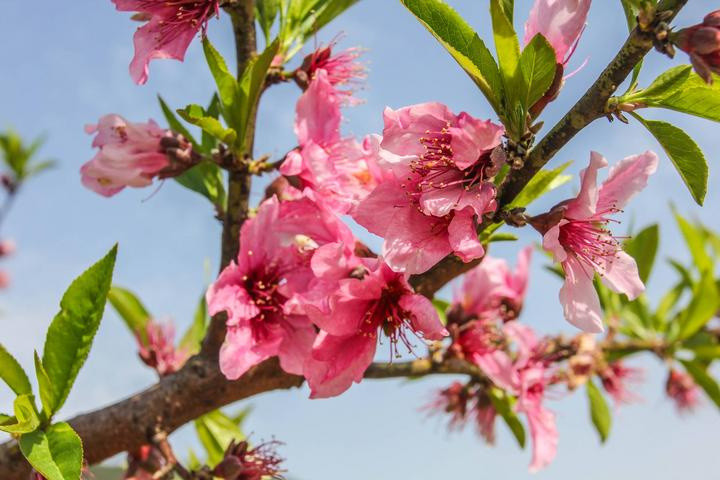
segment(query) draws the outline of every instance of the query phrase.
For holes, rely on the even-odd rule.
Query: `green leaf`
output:
[[[19,438],[19,445],[22,453],[32,466],[48,480],[79,480],[81,475],[83,459],[83,449],[81,439],[67,423],[59,423],[49,427],[46,431],[40,430],[24,434]]]
[[[541,34],[536,34],[525,48],[522,53],[519,60],[519,68],[523,83],[524,94],[521,100],[523,106],[526,111],[539,100],[548,90],[552,84],[556,74],[557,63],[553,47],[548,42]]]
[[[24,370],[14,357],[0,344],[0,377],[10,388],[16,395],[32,394],[32,387]]]
[[[697,359],[710,361],[720,359],[720,344],[711,344],[709,345],[690,346],[684,345],[684,346],[693,352]]]
[[[238,86],[234,75],[230,73],[224,59],[220,53],[216,50],[207,37],[204,37],[202,43],[204,52],[208,66],[215,81],[222,107],[221,111],[226,122],[231,129],[240,127],[241,120],[238,108]],[[177,112],[182,116],[182,112]],[[187,121],[194,123],[186,118]]]
[[[515,198],[508,208],[525,207],[543,195],[563,185],[571,180],[571,176],[562,174],[572,162],[567,162],[554,169],[550,170],[542,170],[535,175]]]
[[[508,233],[495,233],[490,236],[487,240],[488,243],[498,242],[515,241],[519,239],[516,235]]]
[[[202,151],[206,152],[209,156],[213,154],[213,149],[217,148],[218,143],[218,139],[204,131],[201,132],[201,145]],[[213,118],[219,119],[221,115],[220,101],[216,92],[212,97],[207,109],[205,110],[206,116],[209,116]]]
[[[79,371],[87,358],[102,317],[112,277],[117,251],[117,244],[109,252],[106,256],[88,269],[75,280],[66,291],[60,303],[61,310],[54,318],[47,332],[42,362],[43,367],[52,382],[53,390],[52,400],[48,406],[47,416],[51,417],[64,403]]]
[[[199,352],[203,338],[204,338],[209,319],[207,311],[207,307],[204,294],[199,301],[195,314],[193,322],[180,341],[178,348],[192,355]]]
[[[457,12],[441,0],[401,0],[403,4],[430,32],[452,56],[474,81],[488,100],[495,111],[499,116],[503,113],[499,99],[503,97],[502,82],[497,64],[492,55],[478,35]]]
[[[514,0],[500,0],[500,3],[503,10],[508,19],[511,24],[513,23],[514,11]]]
[[[507,125],[513,138],[517,139],[522,132],[525,120],[524,116],[525,106],[520,102],[524,96],[522,82],[518,70],[520,59],[520,47],[516,32],[504,12],[498,0],[491,0],[490,5],[495,46],[503,85],[505,94],[504,98],[506,102],[503,108],[505,115],[511,119],[511,124]],[[515,113],[517,108],[521,109],[520,116]]]
[[[679,328],[677,339],[681,340],[689,338],[701,329],[713,318],[720,308],[720,296],[711,271],[704,272],[700,281],[695,287],[693,291],[693,296],[688,306],[682,313],[678,320]]]
[[[525,430],[513,408],[515,399],[502,390],[495,388],[491,388],[487,391],[494,408],[498,412],[505,422],[521,448],[525,448],[526,437]]]
[[[225,128],[218,119],[206,115],[204,108],[196,104],[191,104],[182,109],[178,109],[177,112],[183,119],[190,123],[199,127],[204,131],[226,144],[231,146],[234,145],[237,139],[237,132],[232,128]]]
[[[688,373],[692,376],[695,381],[705,392],[718,408],[720,408],[720,387],[716,381],[699,362],[694,361],[680,360]]]
[[[121,287],[113,286],[109,289],[108,300],[129,329],[135,336],[139,337],[142,343],[146,345],[148,340],[146,327],[151,317],[151,315],[136,295],[130,291]]]
[[[218,165],[209,162],[203,161],[180,175],[173,178],[181,185],[204,196],[221,211],[225,210],[226,198],[226,194],[222,172]]]
[[[53,385],[36,350],[34,353],[34,360],[36,375],[39,387],[39,393],[44,413],[49,419],[52,413],[55,400],[55,393]]]
[[[0,430],[14,435],[28,433],[37,429],[40,425],[40,420],[34,404],[34,397],[31,395],[23,394],[16,397],[14,404],[14,417],[10,417],[0,422]]]
[[[654,264],[657,252],[659,241],[659,228],[656,223],[644,229],[624,243],[624,250],[635,259],[641,279],[643,283],[647,282]]]
[[[276,17],[278,16],[280,8],[280,0],[256,0],[256,16],[267,43],[270,42],[271,29]]]
[[[436,298],[432,300],[433,306],[434,306],[439,318],[443,325],[447,325],[447,313],[450,307],[450,303],[446,301],[441,299]]]
[[[637,101],[641,103],[645,103],[649,101],[658,101],[673,94],[683,87],[692,72],[692,67],[685,65],[673,67],[656,78],[647,88],[622,97],[622,101]]]
[[[589,403],[592,422],[596,429],[600,437],[601,442],[604,443],[608,437],[611,425],[611,415],[610,410],[606,402],[604,397],[600,391],[591,380],[588,380],[586,389]]]
[[[684,239],[687,245],[696,267],[700,271],[712,270],[714,265],[714,260],[710,257],[705,249],[705,240],[703,232],[701,229],[693,225],[681,216],[678,212],[673,209],[673,214]]]
[[[216,410],[205,415],[195,420],[195,426],[198,437],[207,453],[209,466],[213,467],[222,460],[225,450],[232,440],[241,441],[246,437],[237,424],[220,410]]]
[[[192,135],[187,129],[179,120],[174,113],[160,95],[158,95],[158,99],[161,109],[170,129],[171,130],[182,135],[197,149],[199,145]]]
[[[720,84],[716,82],[709,86],[696,74],[690,71],[690,66],[672,68],[678,72],[683,68],[688,72],[682,84],[674,86],[669,94],[653,96],[649,96],[640,100],[648,106],[668,109],[714,121],[720,121]]]
[[[631,114],[642,123],[661,145],[672,162],[697,203],[702,206],[707,191],[708,175],[708,167],[706,159],[702,151],[694,141],[681,129],[664,121],[646,120],[635,113]]]

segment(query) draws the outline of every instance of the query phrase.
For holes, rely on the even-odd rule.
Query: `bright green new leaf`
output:
[[[552,46],[548,42],[541,34],[536,34],[525,48],[522,53],[519,60],[519,68],[522,81],[522,87],[523,91],[521,102],[526,112],[531,108],[548,90],[552,84],[556,74],[557,65],[555,53]]]
[[[457,12],[441,0],[401,0],[403,4],[430,32],[452,56],[474,81],[488,100],[496,113],[501,116],[503,112],[501,108],[499,99],[503,97],[502,82],[497,64],[492,55],[478,35]]]
[[[695,381],[705,392],[718,408],[720,408],[720,387],[717,382],[707,371],[703,365],[696,361],[680,360],[687,372],[692,376]]]
[[[690,76],[692,72],[692,68],[686,65],[682,65],[670,69],[659,76],[646,88],[622,97],[622,101],[636,101],[645,104],[648,102],[656,102],[673,94],[682,89]]]
[[[673,214],[684,239],[687,245],[696,267],[700,271],[712,270],[714,266],[714,260],[708,254],[705,248],[705,236],[701,228],[690,223],[677,212],[673,208]],[[689,278],[689,273],[680,272]]]
[[[206,451],[208,456],[208,462],[210,466],[214,466],[221,461],[225,450],[233,440],[238,441],[244,440],[245,436],[237,424],[220,410],[216,410],[205,415],[195,420],[195,426],[198,437]]]
[[[230,73],[224,59],[220,53],[216,50],[207,37],[205,37],[202,43],[207,63],[213,77],[217,86],[218,92],[222,107],[221,111],[228,126],[232,129],[239,129],[242,120],[238,108],[238,86],[234,75]]]
[[[208,155],[212,155],[215,148],[217,148],[218,142],[217,138],[203,130],[201,136],[201,149]],[[220,101],[216,92],[212,97],[210,102],[205,112],[206,116],[218,119],[221,117],[221,110]]]
[[[21,366],[13,356],[0,344],[0,377],[10,388],[16,395],[32,394],[32,387],[26,374]]]
[[[236,131],[232,128],[225,128],[218,119],[206,115],[204,108],[196,104],[191,104],[183,109],[178,109],[177,112],[183,119],[194,125],[198,126],[204,131],[226,144],[230,146],[234,145],[238,137]]]
[[[151,317],[151,315],[136,295],[128,290],[118,286],[112,286],[108,294],[108,300],[134,336],[138,336],[143,344],[147,344],[148,339],[146,327]]]
[[[34,404],[34,399],[32,395],[27,395],[23,394],[15,398],[14,405],[14,416],[6,419],[0,423],[0,430],[14,435],[27,433],[36,430],[40,425],[40,420]]]
[[[180,341],[178,348],[192,355],[198,352],[205,334],[209,320],[205,298],[203,294],[198,304],[194,317],[193,322]]]
[[[117,245],[111,249],[107,255],[74,280],[65,293],[60,303],[60,311],[53,320],[47,332],[43,354],[42,364],[52,384],[53,390],[51,401],[46,412],[49,418],[60,409],[67,397],[78,373],[88,355],[103,314],[107,295],[110,287],[117,251]]]
[[[268,71],[273,60],[279,50],[279,42],[276,40],[265,49],[259,56],[248,63],[238,82],[238,97],[239,123],[236,125],[238,137],[238,144],[239,148],[243,148],[248,132],[250,119],[257,108],[261,93],[264,86]]]
[[[687,135],[682,129],[663,121],[647,120],[634,113],[634,117],[642,123],[661,145],[672,162],[697,203],[702,206],[707,191],[708,175],[708,166],[704,154],[692,138]]]
[[[505,93],[502,107],[509,135],[516,139],[523,133],[526,107],[522,102],[524,95],[524,85],[518,68],[520,60],[520,50],[519,41],[512,25],[505,14],[499,0],[491,0],[490,5],[495,46],[498,60],[499,68]]]
[[[43,365],[40,357],[36,350],[34,353],[34,362],[37,381],[38,379],[39,393],[44,414],[48,419],[52,416],[55,400],[55,391],[52,383]]]
[[[700,281],[693,290],[693,296],[688,306],[682,313],[678,320],[679,327],[677,339],[683,340],[691,337],[709,322],[713,318],[720,308],[720,295],[711,271],[704,271]]]
[[[31,465],[48,480],[79,480],[81,475],[83,459],[83,446],[80,438],[67,423],[59,423],[49,427],[46,431],[39,430],[21,435],[19,442],[20,450]]]
[[[158,99],[161,109],[170,129],[171,130],[182,135],[192,144],[195,149],[199,148],[200,146],[188,130],[179,120],[175,114],[160,95],[158,95]]]
[[[624,250],[636,260],[640,277],[644,284],[647,282],[654,264],[657,252],[659,241],[659,226],[656,224],[645,228],[625,242]]]
[[[520,421],[513,408],[515,399],[499,389],[491,387],[488,391],[489,396],[494,408],[498,412],[505,422],[521,448],[525,448],[526,436],[524,426]]]
[[[508,233],[496,233],[489,236],[487,240],[488,243],[499,242],[516,241],[519,239],[516,235]]]
[[[542,170],[535,175],[515,198],[508,208],[525,207],[543,195],[563,185],[571,180],[571,176],[562,174],[572,162],[567,162],[551,170]]]
[[[684,68],[687,74],[682,84],[673,86],[670,90],[669,94],[653,96],[640,100],[648,106],[668,109],[715,121],[720,123],[720,82],[716,81],[711,85],[707,85],[698,75],[691,71],[690,65],[669,70],[680,72]],[[716,80],[720,80],[719,76],[715,76]]]
[[[441,321],[443,325],[447,325],[447,313],[450,307],[450,303],[446,301],[441,299],[435,298],[432,302]]]
[[[280,7],[280,0],[256,0],[256,17],[267,42],[270,42],[271,29],[274,22],[279,13]]]
[[[226,193],[222,171],[218,165],[205,161],[203,161],[173,179],[185,187],[204,196],[220,211],[224,211],[226,202]]]
[[[588,380],[586,389],[589,403],[592,422],[596,429],[603,443],[607,440],[611,426],[611,412],[604,397],[600,391],[591,380]]]

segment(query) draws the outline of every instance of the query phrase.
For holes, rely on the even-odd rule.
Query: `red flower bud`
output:
[[[675,36],[673,41],[679,48],[689,54],[694,69],[708,84],[712,84],[713,80],[713,73],[720,74],[720,9],[707,15],[704,19],[702,23],[680,30]]]

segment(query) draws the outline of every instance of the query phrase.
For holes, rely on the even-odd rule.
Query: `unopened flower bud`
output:
[[[689,54],[693,67],[698,74],[709,84],[713,84],[713,74],[720,74],[720,9],[707,15],[702,23],[681,30],[672,36],[672,41],[679,48]]]

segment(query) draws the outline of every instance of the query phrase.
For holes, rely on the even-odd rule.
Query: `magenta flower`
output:
[[[694,70],[709,84],[713,84],[713,73],[720,75],[720,10],[716,10],[706,15],[702,23],[685,29],[678,31],[674,40],[680,49],[689,54]]]
[[[171,164],[162,144],[164,138],[172,138],[172,131],[161,129],[152,119],[145,123],[131,123],[118,115],[110,114],[102,117],[97,125],[89,125],[85,127],[87,133],[96,134],[92,146],[100,149],[96,156],[81,167],[82,182],[84,186],[106,197],[112,196],[126,187],[144,187],[152,184],[152,179]]]
[[[642,370],[637,368],[625,367],[621,361],[617,361],[608,365],[607,368],[599,373],[604,388],[613,399],[617,405],[631,403],[639,401],[640,397],[632,392],[628,388],[628,383],[639,383],[642,379]]]
[[[358,48],[350,48],[337,53],[333,53],[337,43],[336,39],[325,47],[320,47],[306,57],[300,69],[305,72],[311,84],[316,80],[321,69],[325,74],[327,79],[333,88],[332,93],[341,100],[352,105],[360,102],[353,97],[354,91],[367,76],[365,66],[357,60],[363,52]]]
[[[146,327],[147,343],[143,342],[138,335],[137,339],[139,346],[139,355],[143,362],[150,367],[156,370],[160,376],[164,376],[176,372],[182,367],[189,356],[188,352],[176,349],[174,344],[175,332],[174,326],[172,322],[160,323],[150,318]]]
[[[393,175],[383,181],[358,207],[353,216],[356,221],[370,231],[384,238],[383,254],[388,264],[393,270],[410,274],[425,272],[447,255],[454,253],[465,262],[482,257],[485,252],[476,235],[476,222],[479,217],[496,209],[494,184],[488,181],[500,168],[491,152],[500,145],[503,128],[488,121],[480,121],[465,113],[453,115],[446,106],[438,103],[426,103],[403,108],[396,111],[387,108],[384,114],[385,126],[379,154],[385,166]]]
[[[359,274],[338,280],[336,286],[325,302],[306,305],[305,312],[321,330],[313,346],[311,357],[307,362],[305,375],[311,390],[311,398],[322,398],[336,396],[348,389],[354,382],[359,383],[375,355],[379,335],[383,334],[389,338],[392,355],[399,355],[398,344],[402,343],[410,352],[413,347],[411,335],[428,340],[439,340],[448,334],[439,319],[436,310],[428,299],[421,295],[415,294],[403,275],[392,271],[382,260],[366,261],[365,270],[354,269]],[[320,265],[314,265],[314,270],[318,271]]]
[[[279,356],[281,368],[290,373],[302,375],[304,363],[315,337],[315,330],[307,317],[302,314],[290,300],[294,295],[305,291],[313,277],[310,265],[312,254],[320,246],[333,243],[340,245],[351,252],[354,247],[354,238],[348,228],[321,204],[306,196],[298,200],[279,203],[275,197],[263,202],[255,217],[243,225],[240,238],[240,249],[237,260],[224,269],[206,294],[210,315],[224,311],[228,314],[226,338],[220,352],[220,367],[228,379],[237,379],[253,366],[272,356]]]
[[[437,391],[429,404],[422,408],[433,414],[439,413],[448,414],[450,417],[448,424],[448,430],[461,430],[465,425],[467,421],[469,412],[472,408],[471,399],[471,393],[468,387],[459,382],[455,381],[447,388]]]
[[[295,131],[298,137],[300,147],[288,154],[280,169],[283,175],[298,177],[303,188],[310,188],[324,198],[328,206],[340,214],[348,213],[375,188],[380,173],[375,161],[376,149],[370,136],[362,145],[352,137],[342,138],[340,132],[341,115],[339,98],[334,94],[334,88],[325,70],[318,70],[315,77],[297,103],[296,110]]]
[[[671,400],[673,400],[679,413],[686,413],[694,410],[700,403],[700,390],[691,376],[686,373],[673,369],[670,370],[666,383],[666,393]]]
[[[137,12],[137,17],[148,22],[138,28],[134,36],[135,55],[130,64],[130,73],[133,80],[138,84],[145,84],[148,77],[150,60],[168,58],[183,61],[186,51],[195,36],[201,31],[204,37],[209,17],[219,14],[219,0],[112,0],[118,11],[126,11]]]
[[[252,480],[275,479],[284,479],[281,475],[284,471],[281,467],[283,459],[276,454],[275,450],[279,442],[267,442],[251,448],[246,440],[237,443],[233,440],[227,448],[223,459],[212,471],[213,477],[229,480]]]
[[[607,160],[593,151],[589,167],[581,173],[582,187],[577,197],[555,206],[550,212],[531,219],[531,224],[544,235],[543,247],[554,256],[555,261],[560,262],[565,273],[565,282],[559,294],[565,317],[570,323],[587,332],[596,333],[603,331],[602,313],[597,293],[593,285],[593,276],[596,271],[605,285],[616,293],[624,293],[632,300],[644,291],[644,286],[639,276],[635,260],[622,250],[622,245],[606,226],[613,220],[612,216],[620,211],[629,200],[646,186],[649,176],[657,170],[658,157],[651,152],[626,158],[612,168],[606,181],[598,189],[596,185],[597,171],[607,165]]]
[[[531,10],[529,18],[525,26],[525,36],[524,40],[526,44],[537,34],[542,34],[555,50],[557,63],[562,65],[566,64],[572,54],[579,39],[584,29],[591,2],[591,0],[536,0]]]
[[[528,246],[519,253],[515,272],[510,270],[505,260],[486,256],[478,266],[465,274],[461,288],[455,292],[454,305],[462,309],[463,313],[477,318],[495,320],[500,318],[506,321],[516,319],[522,308],[528,284],[530,258],[532,254],[532,247]]]

